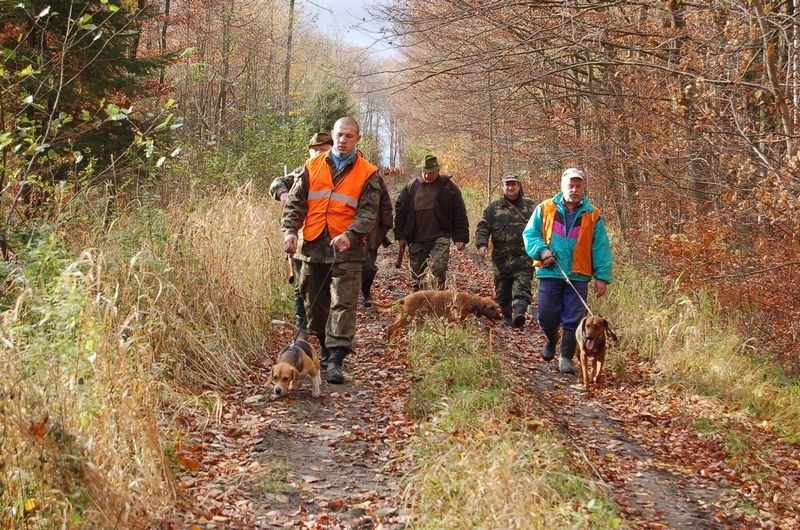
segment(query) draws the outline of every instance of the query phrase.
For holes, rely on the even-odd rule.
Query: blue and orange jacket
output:
[[[584,196],[570,227],[566,222],[566,210],[562,201],[563,193],[558,193],[552,198],[544,201],[538,205],[523,231],[523,238],[527,254],[535,260],[537,278],[563,278],[562,272],[556,264],[546,268],[539,261],[544,250],[549,249],[555,254],[557,262],[567,274],[570,280],[579,281],[588,281],[593,277],[610,284],[612,282],[613,264],[610,242],[600,210],[592,205],[588,198]]]

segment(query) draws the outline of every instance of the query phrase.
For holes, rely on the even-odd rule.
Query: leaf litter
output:
[[[248,383],[221,395],[225,411],[216,423],[186,414],[181,417],[193,440],[177,447],[181,499],[174,516],[162,522],[162,528],[203,528],[404,529],[409,516],[403,502],[402,477],[412,469],[403,451],[417,427],[403,411],[410,387],[402,343],[385,343],[383,333],[393,316],[360,307],[355,352],[345,360],[346,385],[324,385],[321,399],[312,398],[308,380],[288,398],[270,401],[266,384],[273,355],[266,355],[262,365],[253,367]],[[605,370],[605,383],[588,397],[573,376],[558,374],[556,361],[546,363],[538,357],[543,341],[531,319],[520,331],[492,323],[492,349],[503,361],[507,376],[524,406],[514,405],[510,411],[536,428],[557,428],[572,451],[573,464],[603,485],[618,505],[627,528],[800,528],[800,491],[800,452],[746,414],[727,410],[714,400],[650,382],[647,363],[631,359],[624,376]],[[382,302],[396,299],[408,293],[408,270],[393,268],[395,248],[381,249],[373,296]],[[468,253],[452,252],[450,266],[452,275],[461,281],[460,290],[492,293],[491,270],[478,266]],[[274,352],[291,339],[290,332],[283,332]],[[744,449],[734,447],[737,441],[747,441]],[[698,428],[701,423],[715,429]]]

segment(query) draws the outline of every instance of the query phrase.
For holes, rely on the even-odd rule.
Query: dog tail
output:
[[[394,301],[385,303],[378,302],[373,300],[371,305],[380,312],[390,312],[395,309],[396,309],[398,301]]]
[[[289,322],[282,320],[278,319],[274,319],[270,321],[273,324],[282,326],[287,328],[296,333],[298,332],[298,328],[296,326]]]

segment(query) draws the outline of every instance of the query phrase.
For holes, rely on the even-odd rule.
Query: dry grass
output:
[[[0,371],[1,416],[0,505],[0,526],[34,528],[81,527],[90,528],[145,528],[152,517],[165,509],[174,492],[154,413],[158,404],[146,369],[152,359],[152,351],[137,324],[138,314],[122,311],[116,298],[107,294],[102,257],[88,252],[65,269],[47,289],[25,288],[14,309],[3,314]]]
[[[276,317],[285,317],[291,306],[291,289],[284,279],[285,265],[279,242],[279,204],[255,195],[249,185],[229,193],[205,193],[202,200],[175,201],[164,210],[142,204],[121,212],[112,226],[91,228],[91,204],[76,204],[75,220],[83,219],[81,226],[66,228],[73,248],[94,247],[75,261],[68,257],[74,254],[51,237],[23,257],[23,265],[9,274],[4,297],[15,291],[19,294],[13,309],[3,313],[0,376],[0,527],[53,528],[146,528],[174,505],[170,449],[162,440],[181,439],[180,429],[158,411],[204,408],[185,393],[186,388],[200,396],[214,395],[214,389],[239,380],[267,349],[273,330],[268,321]],[[206,411],[211,422],[222,405],[217,403]]]
[[[247,368],[250,362],[268,351],[271,332],[270,319],[284,317],[292,297],[290,288],[284,279],[286,264],[280,245],[280,207],[273,201],[255,196],[249,186],[227,195],[223,194],[197,208],[187,211],[186,205],[171,206],[167,213],[171,241],[161,259],[171,264],[170,293],[162,305],[164,326],[154,336],[158,351],[163,352],[162,362],[177,379],[190,386],[214,387],[235,382]]]
[[[409,488],[409,496],[414,519],[409,528],[444,529],[499,529],[612,528],[621,524],[601,490],[569,468],[567,453],[561,442],[545,432],[515,431],[494,412],[475,418],[484,423],[485,429],[466,431],[441,429],[437,418],[415,437],[417,471]]]
[[[800,385],[786,376],[758,347],[754,340],[740,335],[735,322],[724,316],[712,299],[704,292],[692,296],[680,295],[661,281],[645,277],[631,267],[621,266],[616,284],[609,297],[598,302],[599,311],[613,322],[623,342],[611,352],[616,357],[618,352],[633,351],[643,358],[651,360],[662,380],[714,396],[733,406],[755,413],[759,418],[772,424],[779,433],[792,440],[800,440]]]

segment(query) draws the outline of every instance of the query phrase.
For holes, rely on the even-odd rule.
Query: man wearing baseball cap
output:
[[[562,339],[559,363],[559,372],[575,374],[572,362],[576,346],[575,331],[585,313],[589,282],[594,278],[594,290],[597,297],[605,295],[612,280],[613,264],[611,248],[604,220],[599,209],[593,205],[585,194],[586,177],[582,169],[568,168],[561,174],[561,192],[539,204],[523,231],[526,253],[535,260],[536,276],[539,280],[538,299],[538,323],[547,340],[542,353],[543,359],[547,361],[553,359],[559,338],[559,326],[562,330]]]
[[[490,238],[493,246],[491,255],[494,271],[495,298],[503,313],[505,324],[520,329],[525,323],[525,314],[531,302],[531,286],[534,270],[531,260],[526,253],[522,233],[535,208],[535,203],[524,195],[519,177],[512,172],[503,176],[501,180],[503,196],[487,205],[476,228],[475,239],[478,252],[482,257],[486,257]]]

